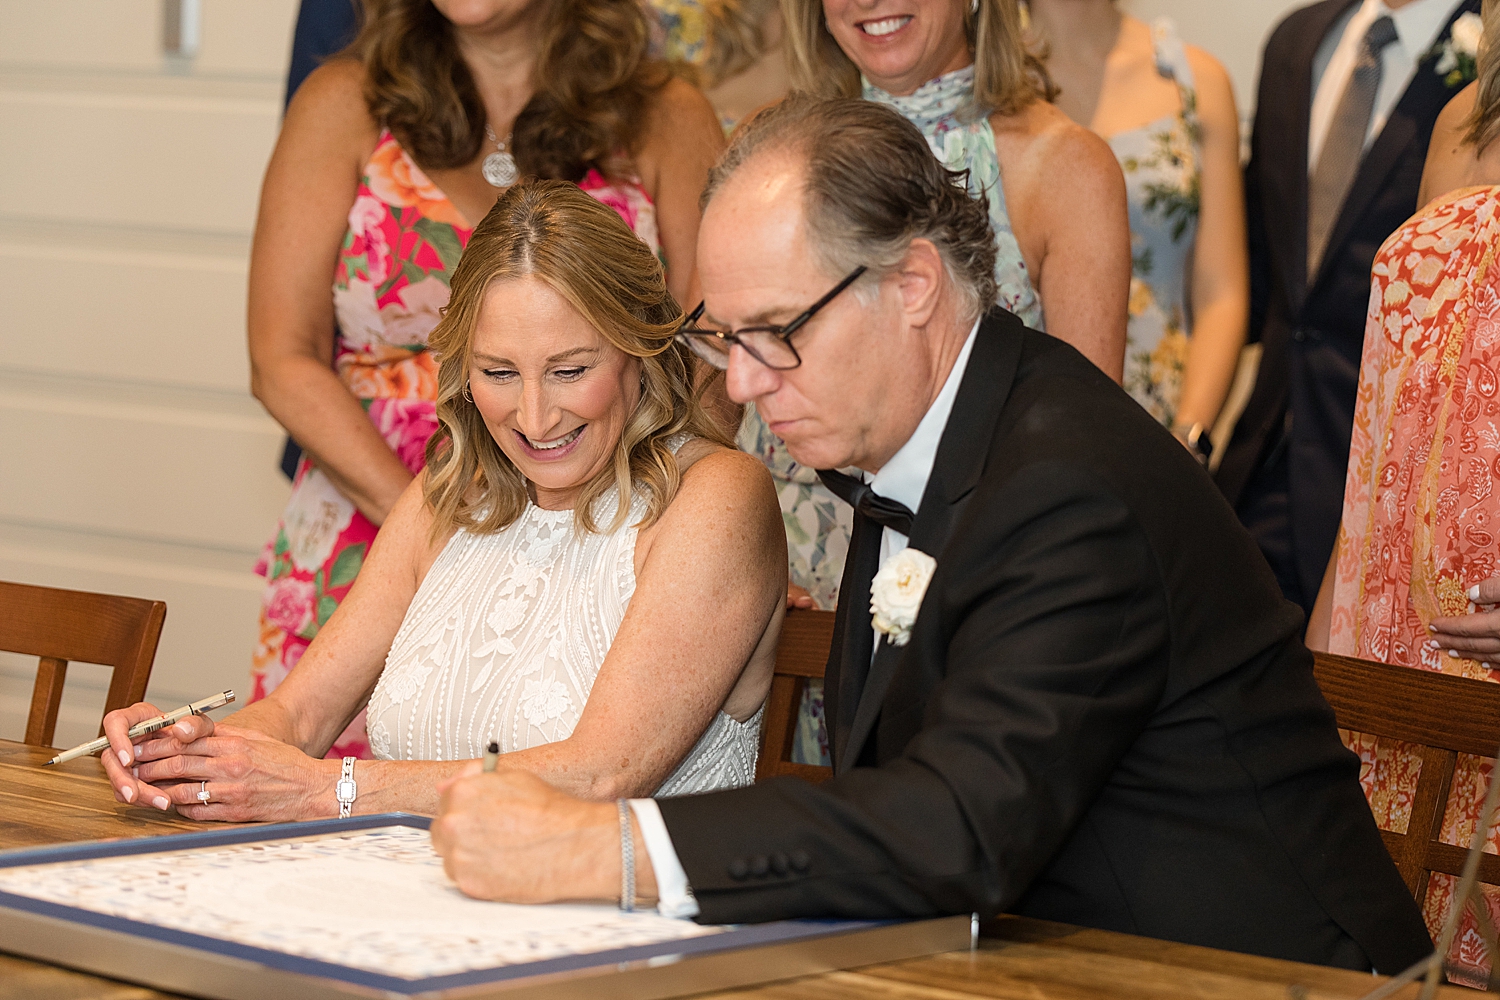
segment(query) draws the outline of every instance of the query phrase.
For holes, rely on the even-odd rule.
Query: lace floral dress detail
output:
[[[1126,180],[1132,247],[1132,267],[1123,387],[1158,421],[1171,427],[1180,397],[1191,331],[1188,304],[1188,281],[1199,221],[1201,172],[1201,133],[1194,80],[1184,47],[1171,21],[1162,18],[1151,26],[1158,74],[1176,83],[1181,101],[1179,111],[1137,129],[1116,134],[1108,141],[1121,165]]]
[[[646,512],[646,497],[636,494],[625,527],[613,533],[589,533],[576,525],[572,510],[552,511],[529,504],[517,522],[491,535],[457,531],[423,579],[396,637],[368,706],[370,748],[378,759],[460,760],[480,757],[492,738],[507,753],[564,739],[571,735],[635,591],[635,525]],[[657,794],[674,795],[747,785],[754,781],[762,711],[743,724],[720,712]],[[597,524],[609,525],[618,506],[613,490],[596,503]]]
[[[472,231],[451,201],[418,167],[388,130],[382,131],[364,170],[335,267],[332,293],[337,324],[333,364],[346,389],[355,396],[388,446],[414,476],[424,466],[426,443],[437,427],[435,405],[437,365],[426,343],[450,297],[449,281]],[[378,530],[305,456],[294,475],[291,498],[254,571],[266,577],[257,646],[252,659],[250,701],[258,701],[280,684],[348,593]],[[591,169],[578,186],[617,213],[652,250],[659,253],[654,207],[639,183],[609,181]],[[330,757],[369,755],[363,713],[335,741]]]
[[[939,76],[905,97],[894,96],[864,81],[863,98],[891,106],[919,128],[938,159],[951,170],[967,171],[970,194],[986,197],[997,249],[995,269],[999,305],[1017,316],[1030,328],[1045,330],[1042,304],[1034,287],[1009,218],[992,127],[987,114],[973,114],[973,66]],[[852,510],[823,487],[814,470],[798,465],[753,408],[748,409],[736,441],[742,451],[761,457],[773,475],[781,505],[788,543],[790,582],[807,589],[820,608],[835,608],[852,527]],[[822,724],[821,685],[810,684],[792,758],[802,762],[828,764],[826,732]]]

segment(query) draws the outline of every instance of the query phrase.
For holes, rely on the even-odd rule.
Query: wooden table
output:
[[[979,949],[795,979],[760,987],[712,994],[719,1000],[1079,1000],[1086,998],[1138,1000],[1356,1000],[1380,982],[1371,975],[1262,958],[1022,918],[1004,917],[987,927]],[[90,758],[41,769],[53,752],[0,740],[0,850],[68,841],[138,837],[223,826],[190,822],[171,814],[116,803],[97,760]],[[0,954],[0,1000],[166,1000],[172,995]],[[1475,996],[1472,992],[1448,986],[1438,992],[1446,1000]],[[1409,987],[1398,996],[1415,997],[1416,987]]]

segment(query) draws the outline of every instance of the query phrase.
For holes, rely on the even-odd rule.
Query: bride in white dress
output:
[[[680,317],[655,258],[613,211],[564,182],[535,182],[510,189],[474,232],[454,274],[450,307],[430,340],[439,356],[437,432],[427,466],[387,519],[353,588],[290,675],[269,697],[216,723],[198,716],[133,743],[124,732],[159,711],[145,702],[107,715],[105,764],[118,798],[209,820],[306,819],[340,814],[339,777],[351,770],[356,791],[349,812],[434,811],[440,784],[497,741],[503,766],[525,769],[577,795],[598,799],[705,791],[751,783],[784,599],[786,569],[779,506],[762,464],[733,450],[696,400],[691,354],[672,339]],[[320,759],[349,720],[366,704],[374,761]]]

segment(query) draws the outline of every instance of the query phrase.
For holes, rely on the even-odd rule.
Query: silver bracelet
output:
[[[621,830],[622,876],[619,908],[624,912],[635,912],[635,856],[629,804],[625,798],[617,799]]]
[[[339,818],[350,818],[353,804],[357,794],[357,785],[354,779],[353,770],[358,758],[354,757],[343,757],[341,776],[335,787],[335,792],[339,807]]]

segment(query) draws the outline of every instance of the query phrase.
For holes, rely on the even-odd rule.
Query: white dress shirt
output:
[[[1365,149],[1376,139],[1411,80],[1422,57],[1429,52],[1462,0],[1414,0],[1392,11],[1383,0],[1365,0],[1340,17],[1325,37],[1314,58],[1312,79],[1314,90],[1308,138],[1308,173],[1314,172],[1340,100],[1352,76],[1366,32],[1380,16],[1391,16],[1398,39],[1382,52],[1382,75],[1365,141]]]
[[[916,514],[931,474],[937,452],[975,341],[979,324],[976,320],[941,390],[909,439],[868,483],[877,495],[902,502]],[[695,917],[700,911],[655,799],[631,799],[630,804],[641,830],[642,839],[655,874],[658,892],[658,912],[663,916],[685,918]],[[883,528],[880,556],[881,563],[907,546],[908,537],[889,528]],[[881,638],[877,633],[875,649]]]
[[[944,385],[910,438],[886,464],[867,482],[877,495],[899,501],[916,513],[934,466],[937,450],[947,423],[973,347],[978,327],[977,321],[964,344]],[[882,532],[879,565],[907,547],[908,536],[887,527]],[[872,658],[884,636],[876,632]]]

